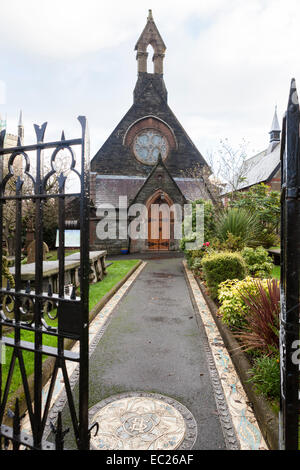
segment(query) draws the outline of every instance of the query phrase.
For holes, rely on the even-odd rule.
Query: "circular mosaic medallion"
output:
[[[171,398],[155,394],[140,392],[118,395],[102,401],[90,409],[90,426],[97,422],[99,426],[98,434],[94,436],[92,431],[91,442],[91,448],[95,450],[162,450],[191,449],[194,444],[197,433],[196,423],[190,412],[182,405]]]

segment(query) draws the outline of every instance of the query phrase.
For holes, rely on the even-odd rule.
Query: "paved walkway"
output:
[[[198,431],[194,449],[225,449],[226,445],[218,413],[208,365],[206,347],[207,342],[204,330],[195,313],[185,278],[181,259],[150,260],[144,269],[112,314],[106,330],[90,360],[90,407],[107,397],[125,392],[142,391],[165,395],[176,400],[188,408],[196,420]],[[66,438],[66,447],[73,447],[71,436]],[[68,418],[66,411],[64,418],[66,426]]]

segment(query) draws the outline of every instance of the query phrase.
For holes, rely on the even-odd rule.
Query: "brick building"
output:
[[[95,208],[117,206],[120,196],[127,196],[129,208],[134,203],[141,203],[150,209],[151,204],[165,203],[169,205],[178,204],[182,207],[185,202],[210,198],[202,177],[190,177],[192,169],[207,167],[207,163],[187,134],[168,105],[168,95],[163,76],[163,64],[166,47],[153,19],[150,9],[146,25],[135,47],[138,71],[138,76],[134,91],[134,99],[133,104],[91,161],[91,199]],[[152,239],[150,234],[152,225],[157,224],[157,230],[161,233],[161,217],[151,219],[149,210],[144,224],[148,224],[149,236],[147,240],[101,240],[97,237],[96,228],[101,218],[95,210],[91,218],[91,249],[107,248],[109,252],[120,252],[120,248],[128,248],[132,253],[147,250],[177,250],[179,241],[174,239],[172,228],[169,238]],[[153,74],[147,71],[148,45],[153,47]],[[122,219],[117,209],[120,229]],[[171,228],[174,221],[171,214]]]

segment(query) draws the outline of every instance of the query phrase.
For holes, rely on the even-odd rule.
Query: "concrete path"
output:
[[[112,315],[106,330],[90,360],[90,407],[110,396],[125,392],[140,391],[162,394],[175,399],[187,407],[193,415],[197,423],[198,434],[194,449],[226,449],[225,441],[219,417],[207,359],[207,340],[202,323],[193,306],[185,278],[181,259],[156,259],[150,260],[131,288],[119,303]],[[72,448],[72,436],[66,437],[66,448]],[[65,410],[64,415],[65,426],[68,426],[68,414]]]

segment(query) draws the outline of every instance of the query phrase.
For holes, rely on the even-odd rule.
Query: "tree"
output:
[[[210,167],[209,166],[198,163],[193,167],[184,171],[183,172],[183,176],[189,178],[193,178],[196,183],[197,181],[202,192],[204,186],[206,192],[216,209],[218,209],[220,205],[220,201],[221,185],[215,179],[211,178],[212,174]]]
[[[272,190],[265,184],[261,183],[252,187],[246,192],[238,192],[234,194],[234,197],[229,198],[229,206],[241,209],[245,209],[252,213],[256,214],[261,227],[261,232],[260,241],[263,246],[270,247],[278,242],[278,235],[280,223],[280,192]]]
[[[246,179],[247,174],[251,166],[251,161],[246,164],[247,156],[247,151],[249,143],[244,140],[235,148],[230,142],[228,138],[220,140],[219,148],[214,152],[208,153],[207,158],[213,172],[215,179],[220,181],[220,186],[222,186],[222,192],[231,193],[232,197],[234,193],[238,190],[240,186]]]
[[[58,225],[58,203],[57,198],[49,198],[44,202],[43,211],[43,239],[49,246],[54,246],[56,234],[56,229]],[[3,236],[10,256],[14,254],[14,239],[16,219],[16,202],[12,200],[7,200],[3,207]],[[16,158],[13,166],[14,174],[8,181],[5,190],[5,195],[16,195],[16,182],[19,177],[24,181],[22,187],[22,194],[31,196],[34,192],[33,184],[30,178],[24,172],[22,162],[18,161],[19,157]],[[60,158],[56,158],[56,173],[49,178],[46,185],[45,192],[49,194],[57,194],[59,190],[57,176],[62,172],[66,177],[69,173],[69,169],[68,158],[62,154]],[[26,231],[34,231],[35,225],[35,205],[33,199],[22,199],[22,217],[23,237],[25,242]],[[43,170],[45,176],[50,170],[50,164],[43,164]]]

